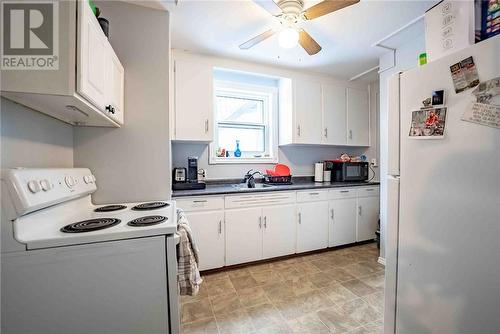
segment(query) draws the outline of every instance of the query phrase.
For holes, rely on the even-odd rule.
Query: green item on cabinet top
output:
[[[95,4],[92,0],[88,0],[89,5],[91,8],[95,16],[97,16],[97,8]]]

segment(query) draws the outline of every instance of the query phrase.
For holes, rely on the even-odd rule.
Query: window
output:
[[[215,139],[211,146],[210,163],[240,163],[277,162],[277,131],[275,130],[277,117],[277,87],[265,86],[223,81],[215,81],[214,109],[215,113]],[[241,157],[234,157],[238,141]]]

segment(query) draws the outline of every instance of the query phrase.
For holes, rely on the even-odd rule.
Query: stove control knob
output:
[[[65,182],[68,187],[71,188],[75,185],[75,181],[73,177],[69,176],[66,176],[65,178]]]
[[[40,183],[38,181],[34,180],[30,180],[28,183],[28,188],[32,193],[36,193],[40,191],[41,190]]]
[[[49,180],[45,179],[43,180],[41,180],[40,183],[41,187],[43,191],[48,191],[52,189],[53,188],[52,185]]]
[[[93,183],[94,182],[95,184],[96,180],[96,178],[92,173],[91,178]]]
[[[83,177],[83,179],[85,183],[86,184],[93,183],[92,178],[89,176],[87,175]]]

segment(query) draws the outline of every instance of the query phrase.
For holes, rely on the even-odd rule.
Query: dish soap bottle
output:
[[[236,148],[234,152],[234,156],[237,157],[241,157],[241,151],[239,147],[239,145],[240,141],[238,140],[236,140]]]

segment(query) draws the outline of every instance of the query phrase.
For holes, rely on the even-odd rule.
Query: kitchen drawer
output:
[[[319,191],[312,190],[308,191],[298,191],[297,194],[297,202],[307,202],[320,201],[327,200],[328,198],[328,191],[322,190],[324,191]]]
[[[331,199],[353,198],[355,198],[357,195],[356,189],[352,188],[342,188],[340,189],[330,190],[328,194],[328,198]]]
[[[272,205],[292,203],[296,202],[295,201],[295,192],[283,192],[280,191],[276,192],[269,192],[258,194],[251,194],[228,196],[225,197],[225,209],[236,208],[249,207],[253,206]]]
[[[358,188],[357,191],[358,197],[366,197],[379,196],[379,188],[378,186],[374,186],[372,187],[368,187]]]
[[[220,210],[224,209],[224,197],[200,197],[190,198],[192,197],[184,199],[176,199],[176,206],[182,209],[187,212],[199,211]]]

